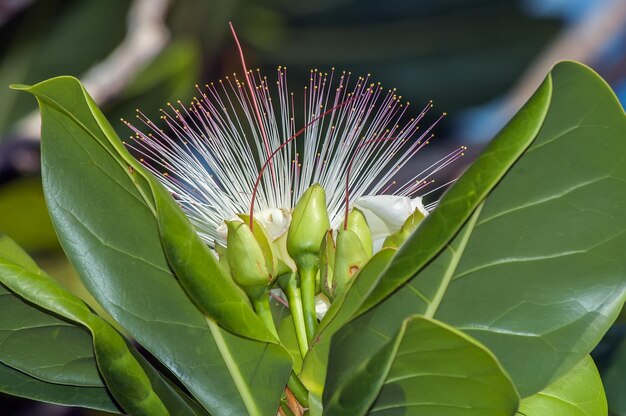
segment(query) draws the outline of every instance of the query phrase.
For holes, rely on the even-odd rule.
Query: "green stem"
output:
[[[304,407],[308,407],[308,391],[294,372],[292,372],[288,381],[288,386],[291,391],[300,404]]]
[[[269,295],[265,294],[257,299],[253,299],[252,301],[254,309],[257,314],[276,338],[278,339],[278,334],[274,323],[273,318],[270,307],[269,299]]]
[[[278,338],[279,338],[272,315],[269,300],[269,296],[264,295],[259,298],[252,301],[255,311],[271,332]],[[303,407],[308,407],[308,391],[296,375],[292,370],[288,382],[288,386],[294,396]],[[294,282],[294,291],[299,297],[299,292],[297,289],[297,283],[294,275],[292,279]],[[302,310],[300,305],[300,311]]]
[[[311,342],[314,334],[318,325],[315,307],[316,277],[317,272],[314,268],[300,269],[300,282],[302,298],[302,303],[304,314],[304,321],[308,341]]]
[[[304,315],[300,290],[298,286],[297,276],[293,273],[286,284],[282,288],[287,297],[296,335],[296,337],[299,347],[301,355],[303,359],[308,351],[308,341],[304,321]]]

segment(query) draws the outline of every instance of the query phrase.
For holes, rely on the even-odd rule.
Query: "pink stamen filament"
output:
[[[268,165],[270,164],[273,157],[288,144],[294,140],[299,136],[306,131],[306,129],[327,115],[348,104],[355,100],[359,96],[355,96],[327,110],[323,113],[313,119],[294,134],[271,153],[260,169],[253,188],[249,214],[249,226],[252,231],[253,227],[254,220],[253,220],[255,201],[259,185],[263,174]]]
[[[242,48],[232,22],[228,22],[233,36],[239,52],[240,59],[248,88],[250,93],[253,106],[256,115],[265,149],[269,158],[271,152],[269,143],[257,100],[249,73],[246,64]],[[272,178],[275,180],[273,169],[272,170]]]

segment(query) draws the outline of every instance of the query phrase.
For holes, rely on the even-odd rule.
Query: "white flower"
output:
[[[128,144],[178,201],[204,240],[211,246],[216,241],[225,242],[224,221],[249,211],[259,170],[275,149],[279,149],[272,158],[256,189],[254,217],[263,224],[273,238],[282,235],[289,227],[291,209],[305,190],[315,182],[325,188],[331,226],[336,229],[342,223],[346,203],[363,209],[375,235],[379,238],[397,229],[414,209],[426,210],[417,196],[432,184],[431,176],[463,155],[464,147],[460,147],[434,164],[413,174],[406,182],[398,184],[393,178],[432,137],[431,130],[443,115],[418,135],[418,125],[432,106],[430,102],[412,118],[409,102],[404,102],[394,89],[387,90],[365,77],[354,78],[350,73],[311,71],[309,85],[303,90],[304,114],[302,121],[296,121],[296,109],[302,108],[288,88],[286,69],[279,66],[275,85],[257,72],[247,72],[246,79],[251,88],[234,75],[198,89],[198,95],[189,106],[170,104],[161,112],[165,125],[160,128],[139,111],[137,116],[147,127],[145,132],[128,123],[134,134]]]
[[[391,195],[369,195],[358,198],[355,202],[355,206],[363,212],[370,228],[374,247],[374,251],[378,251],[382,245],[387,236],[399,230],[408,217],[416,210],[427,216],[429,211],[424,207],[421,197],[410,198],[405,196]]]

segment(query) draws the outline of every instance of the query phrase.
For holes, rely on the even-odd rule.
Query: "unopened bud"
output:
[[[253,224],[252,233],[263,253],[270,276],[270,280],[274,279],[277,275],[277,258],[274,249],[274,245],[272,242],[272,238],[267,231],[264,225],[255,217]],[[239,214],[238,216],[246,225],[250,223],[250,217],[246,214]]]
[[[352,208],[348,215],[347,224],[347,229],[355,233],[361,242],[368,257],[372,257],[373,251],[372,235],[365,216],[362,211],[357,208]]]
[[[315,183],[304,193],[294,208],[287,238],[287,249],[290,256],[292,257],[299,269],[313,270],[317,268],[320,244],[326,232],[330,227],[330,222],[327,210],[325,192],[321,185]]]
[[[263,251],[249,227],[245,224],[239,221],[227,221],[228,233],[227,238],[228,262],[233,279],[246,293],[252,299],[257,299],[264,294],[266,290],[271,278]]]
[[[334,279],[333,277],[334,273],[336,249],[332,230],[327,230],[327,232],[321,243],[319,257],[319,263],[320,267],[319,272],[321,288],[322,293],[332,300],[334,297]]]
[[[366,253],[357,234],[349,230],[340,230],[337,236],[334,273],[333,277],[334,281],[333,297],[337,297],[346,285],[350,279],[352,279],[368,261],[369,257]]]

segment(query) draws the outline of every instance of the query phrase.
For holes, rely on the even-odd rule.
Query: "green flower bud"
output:
[[[412,233],[419,225],[425,217],[423,213],[416,209],[408,218],[404,223],[401,228],[401,229],[394,233],[389,235],[385,240],[383,244],[383,248],[399,248],[404,242]]]
[[[299,269],[313,270],[317,269],[319,251],[321,242],[326,232],[330,227],[330,221],[328,215],[326,204],[325,192],[321,185],[315,183],[303,194],[293,210],[291,223],[288,231],[287,242],[287,249],[289,254],[294,260]]]
[[[274,252],[274,247],[268,234],[262,224],[255,219],[254,220],[254,226],[252,232],[255,239],[262,251],[266,261],[271,281],[277,277],[277,271],[278,263],[277,258]],[[240,214],[238,215],[242,220],[247,226],[250,222],[249,215],[245,214]]]
[[[265,293],[271,278],[267,265],[265,256],[262,249],[248,225],[238,221],[226,221],[228,230],[227,241],[228,262],[233,279],[246,293],[252,299],[257,299]]]
[[[336,249],[332,230],[328,230],[321,244],[319,258],[320,269],[319,271],[322,293],[332,300],[333,299],[334,285],[334,273]]]
[[[352,208],[348,215],[347,224],[347,229],[355,233],[359,238],[368,257],[371,257],[373,253],[373,248],[372,235],[365,216],[362,211],[357,208]]]
[[[334,274],[333,276],[334,282],[334,286],[332,289],[332,294],[335,298],[339,295],[350,279],[354,277],[367,262],[369,258],[357,234],[349,230],[345,230],[341,229],[337,235]]]

